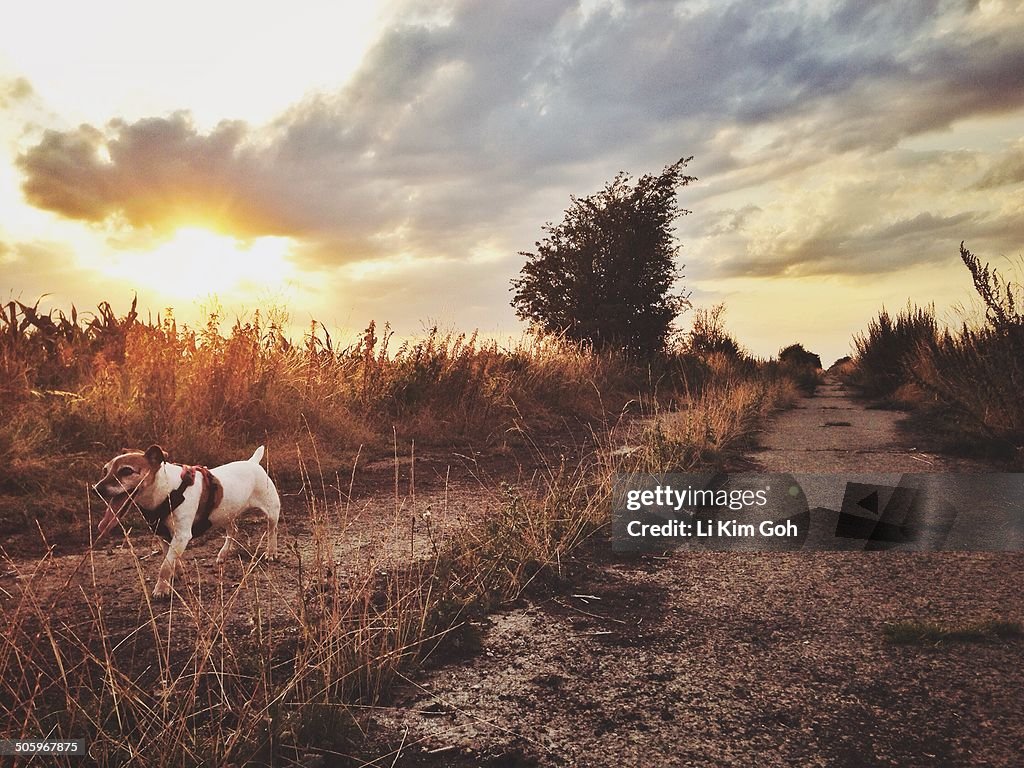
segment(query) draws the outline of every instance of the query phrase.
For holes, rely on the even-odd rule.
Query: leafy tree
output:
[[[512,279],[513,301],[518,316],[544,329],[602,348],[617,347],[646,356],[664,349],[676,316],[689,306],[688,295],[672,290],[682,274],[674,261],[678,251],[673,234],[673,220],[690,212],[677,207],[677,189],[697,179],[682,174],[691,157],[667,166],[660,175],[644,175],[633,185],[628,174],[620,173],[599,192],[582,199],[572,198],[561,225],[546,224],[544,240],[536,243],[536,253],[520,252],[528,259],[518,278]]]

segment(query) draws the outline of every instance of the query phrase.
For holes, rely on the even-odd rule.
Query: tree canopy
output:
[[[673,231],[674,220],[690,212],[677,206],[677,189],[697,179],[682,173],[691,158],[684,158],[665,168],[660,175],[644,175],[633,184],[629,175],[620,173],[598,193],[580,199],[573,196],[561,224],[545,224],[545,238],[536,243],[536,253],[520,252],[528,259],[519,276],[512,280],[513,304],[519,317],[543,329],[599,347],[616,347],[647,356],[664,348],[673,329],[673,321],[689,304],[687,295],[676,287],[682,268],[675,264],[678,250]]]

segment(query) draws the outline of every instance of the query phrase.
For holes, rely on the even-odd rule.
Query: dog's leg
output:
[[[228,526],[226,530],[226,536],[224,544],[217,556],[216,561],[219,565],[225,563],[227,559],[231,554],[234,549],[237,537],[238,527],[233,520]]]
[[[281,505],[279,496],[275,488],[271,484],[270,491],[267,495],[266,504],[263,510],[267,517],[268,527],[267,554],[268,559],[273,560],[278,560],[277,547],[277,541],[278,527]]]
[[[191,538],[190,532],[180,536],[175,535],[169,545],[165,545],[166,556],[161,566],[153,593],[153,597],[160,598],[168,596],[170,592],[171,580],[176,570],[177,564]]]

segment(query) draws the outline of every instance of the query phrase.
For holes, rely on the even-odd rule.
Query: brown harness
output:
[[[183,503],[185,490],[195,483],[196,472],[202,476],[203,482],[197,512],[192,524],[192,537],[199,537],[213,526],[209,519],[210,514],[223,500],[223,486],[206,466],[182,465],[181,484],[169,493],[164,502],[154,509],[139,508],[145,519],[155,533],[169,543],[174,536],[166,523],[172,512]]]

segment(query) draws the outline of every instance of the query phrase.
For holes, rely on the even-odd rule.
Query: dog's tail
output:
[[[265,447],[261,445],[262,446],[258,447],[252,456],[249,461],[253,463],[259,464],[261,463],[265,453]]]

